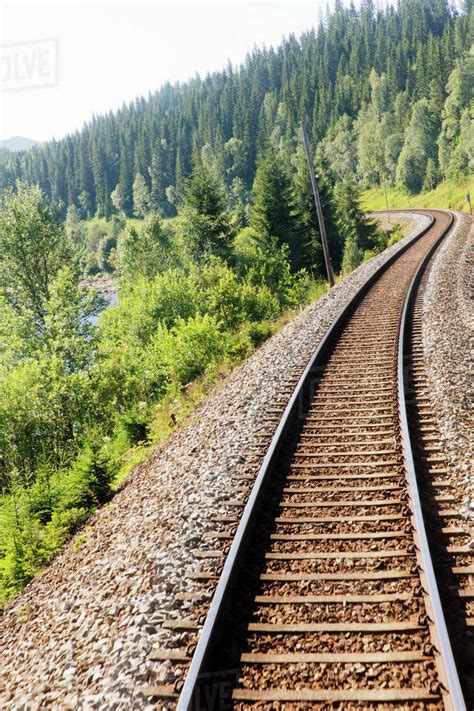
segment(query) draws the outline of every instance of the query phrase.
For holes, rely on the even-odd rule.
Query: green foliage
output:
[[[65,234],[67,239],[71,245],[76,257],[80,259],[86,250],[86,230],[84,221],[81,218],[81,211],[74,205],[70,205],[67,210],[65,222]]]
[[[432,157],[430,157],[427,162],[423,184],[423,191],[429,191],[434,189],[436,185],[439,181],[439,174],[434,161]]]
[[[55,469],[45,462],[39,467],[33,485],[27,486],[16,477],[11,483],[10,496],[0,500],[0,518],[3,524],[0,539],[0,551],[4,550],[0,576],[0,598],[7,598],[19,591],[54,557],[65,542],[87,519],[98,504],[105,502],[111,494],[111,483],[114,471],[102,453],[102,443],[96,432],[90,430],[73,465],[69,470]]]
[[[324,272],[321,240],[319,234],[319,229],[317,215],[311,187],[309,170],[306,156],[301,142],[297,149],[295,157],[296,169],[293,179],[293,185],[295,208],[295,212],[298,222],[298,239],[302,264],[309,272],[315,275],[320,275]],[[327,231],[331,232],[331,227],[333,220],[333,210],[328,192],[320,184],[320,196],[326,223]]]
[[[342,181],[347,180],[348,176],[352,176],[356,175],[357,169],[357,145],[355,139],[355,134],[351,118],[344,114],[329,130],[319,147],[319,151],[324,154],[324,163],[330,167],[330,174],[333,182]],[[372,154],[374,150],[374,136],[372,133]]]
[[[147,403],[142,401],[135,404],[120,417],[118,429],[122,428],[126,437],[126,444],[125,448],[136,445],[147,440],[149,428],[148,429],[149,413]]]
[[[126,195],[122,186],[119,182],[115,188],[112,192],[110,196],[112,204],[118,212],[120,216],[125,216],[126,212]]]
[[[114,401],[121,408],[128,408],[135,399],[163,398],[169,387],[187,385],[181,378],[182,367],[177,367],[176,358],[183,362],[186,337],[193,329],[200,332],[208,323],[210,331],[218,327],[220,333],[225,335],[224,343],[229,342],[234,331],[238,330],[248,322],[258,322],[275,319],[287,302],[303,301],[305,293],[305,284],[302,279],[292,276],[286,263],[286,278],[279,281],[277,295],[252,272],[247,278],[240,279],[232,269],[216,258],[208,266],[193,266],[187,274],[177,269],[158,274],[151,282],[141,279],[122,290],[119,303],[108,309],[101,318],[98,356],[105,389],[103,399],[110,399],[109,388],[113,393]],[[190,345],[188,349],[191,358],[196,358],[196,352],[202,346]],[[215,335],[219,353],[224,357],[228,353]],[[212,362],[211,350],[205,351]]]
[[[69,269],[64,267],[50,284],[50,296],[44,307],[44,321],[42,331],[31,334],[31,329],[26,328],[24,319],[20,318],[12,340],[8,346],[8,337],[0,342],[2,369],[0,376],[0,450],[1,454],[0,485],[2,484],[2,472],[14,468],[29,476],[45,453],[58,463],[71,452],[71,441],[86,425],[90,410],[95,407],[92,373],[94,346],[94,332],[87,319],[95,312],[94,299],[87,291],[78,291],[74,273]]]
[[[447,87],[447,95],[442,114],[442,129],[438,140],[439,148],[439,160],[441,169],[448,178],[458,179],[463,175],[474,170],[474,143],[472,125],[472,94],[474,83],[474,56],[472,53],[460,59],[457,65],[450,75]]]
[[[19,312],[30,312],[40,328],[44,322],[46,303],[49,299],[51,282],[61,267],[67,263],[70,253],[64,237],[64,229],[60,222],[58,208],[50,204],[37,186],[31,187],[18,180],[15,193],[12,189],[7,189],[3,197],[0,215],[0,287],[6,300]]]
[[[155,213],[149,213],[141,225],[129,225],[121,232],[118,243],[118,270],[123,282],[133,281],[139,276],[149,279],[177,263],[178,257],[172,246],[170,230],[166,228],[160,217]]]
[[[362,250],[358,247],[356,235],[352,233],[347,239],[344,246],[344,251],[342,263],[342,271],[344,274],[348,274],[354,270],[363,260],[363,255]]]
[[[207,263],[202,258],[169,268],[166,259],[177,261],[171,235],[159,217],[150,213],[140,225],[124,227],[120,218],[84,225],[84,236],[97,245],[118,235],[118,252],[122,286],[119,301],[100,316],[98,328],[90,321],[97,313],[97,302],[90,291],[78,288],[78,272],[61,265],[48,283],[48,295],[44,300],[41,329],[28,309],[19,312],[5,297],[0,298],[0,467],[2,532],[0,536],[0,595],[10,597],[38,574],[89,515],[110,497],[114,478],[150,446],[155,408],[170,398],[181,398],[197,378],[212,379],[223,361],[243,358],[272,333],[273,324],[284,309],[304,302],[310,281],[305,271],[294,274],[288,261],[288,245],[278,246],[275,238],[265,238],[246,227],[227,251],[237,265],[235,270],[220,257],[207,253]],[[228,218],[227,210],[208,195],[209,203],[199,203],[193,185],[184,201],[193,209],[208,210],[210,218]],[[81,222],[73,210],[68,213],[68,230],[77,230]]]
[[[150,192],[143,176],[139,172],[135,178],[132,188],[133,196],[133,210],[135,216],[141,218],[145,217],[149,210],[151,201]]]
[[[207,167],[202,160],[196,160],[191,179],[187,183],[183,199],[178,212],[177,236],[183,245],[186,256],[193,261],[205,260],[212,254],[228,260],[231,254],[232,232],[231,218],[227,208],[224,185],[214,169]]]
[[[207,369],[216,365],[226,355],[226,341],[216,318],[208,314],[203,316],[199,314],[186,320],[179,319],[171,330],[172,339],[168,339],[166,355],[171,366],[170,375],[172,386],[179,388],[187,384],[200,375]]]
[[[270,145],[258,163],[253,189],[253,200],[250,215],[250,226],[263,238],[269,243],[275,238],[279,246],[287,245],[290,263],[295,270],[304,266],[304,259],[300,247],[298,223],[295,214],[294,195],[292,189],[291,176],[284,163],[282,155]]]
[[[111,493],[110,485],[114,472],[103,451],[100,429],[96,427],[88,430],[83,438],[84,442],[72,466],[64,476],[61,486],[60,510],[83,509],[90,510],[108,499]]]
[[[235,257],[237,274],[244,278],[251,284],[269,292],[266,297],[267,304],[271,304],[272,298],[277,299],[275,310],[279,308],[291,307],[303,301],[308,284],[308,276],[305,270],[293,274],[288,259],[288,245],[279,247],[275,238],[271,239],[265,239],[260,236],[251,228],[245,228],[235,238]]]
[[[366,219],[363,211],[360,205],[358,187],[352,182],[347,181],[338,183],[334,186],[333,193],[333,200],[335,208],[336,222],[342,244],[344,244],[344,249],[348,240],[353,240],[363,250],[368,248],[376,242],[378,235],[378,231],[374,223]]]
[[[422,190],[429,159],[434,166],[436,138],[436,124],[428,102],[425,98],[414,104],[412,115],[398,163],[396,176],[398,183],[411,193],[418,193]]]

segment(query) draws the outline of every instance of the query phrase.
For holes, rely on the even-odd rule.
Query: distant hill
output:
[[[3,148],[13,152],[16,152],[30,149],[32,147],[38,144],[38,142],[29,138],[17,136],[16,136],[0,141],[0,148]]]
[[[259,160],[273,147],[286,164],[288,173],[295,176],[302,155],[300,120],[305,118],[312,151],[317,152],[317,170],[329,186],[356,181],[358,186],[367,188],[396,183],[413,195],[434,187],[443,180],[464,176],[472,167],[470,96],[474,58],[469,53],[471,0],[463,0],[461,12],[455,11],[453,0],[403,0],[388,4],[367,0],[335,0],[334,11],[298,39],[292,34],[277,47],[254,49],[240,68],[229,64],[222,70],[178,85],[167,84],[146,98],[139,98],[115,112],[94,118],[79,131],[20,155],[0,151],[0,192],[19,177],[40,187],[66,207],[75,204],[83,216],[107,217],[119,210],[130,218],[134,213],[134,183],[138,179],[151,208],[167,217],[174,216],[196,159],[213,166],[224,182],[231,205],[248,203]]]

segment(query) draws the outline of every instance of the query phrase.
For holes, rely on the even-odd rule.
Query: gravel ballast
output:
[[[461,515],[474,523],[474,478],[472,474],[472,403],[474,399],[474,391],[470,364],[472,360],[474,337],[474,324],[472,310],[472,281],[474,254],[474,232],[472,219],[464,213],[455,213],[457,227],[441,247],[429,275],[423,303],[423,346],[426,359],[431,398],[436,414],[442,438],[443,450],[449,464],[449,469],[461,501]]]
[[[413,239],[414,233],[363,265],[275,335],[194,410],[186,427],[175,432],[166,445],[156,450],[148,461],[136,468],[114,500],[95,515],[78,537],[69,544],[42,576],[36,580],[5,610],[0,625],[0,708],[17,709],[51,706],[55,708],[154,708],[139,691],[147,682],[173,684],[177,666],[148,660],[151,649],[158,647],[185,647],[194,633],[166,628],[165,623],[171,619],[192,618],[195,611],[176,597],[192,587],[186,574],[200,567],[196,552],[203,549],[203,533],[217,528],[211,519],[217,515],[235,515],[235,510],[225,503],[233,496],[226,492],[240,475],[256,476],[260,460],[257,449],[262,442],[261,432],[265,414],[271,406],[283,412],[291,389],[331,322],[368,277],[407,241]],[[457,232],[450,237],[444,249],[447,257],[453,245],[466,239],[457,237],[466,225],[461,220]],[[439,258],[430,278],[430,289],[437,290],[436,270],[442,268],[443,259]],[[427,225],[428,218],[413,213],[417,233]],[[456,281],[456,297],[465,303],[465,283]],[[439,385],[440,398],[453,397],[453,389]],[[441,286],[450,291],[450,276],[440,274]],[[436,312],[437,296],[434,290],[431,309]],[[427,348],[434,347],[427,332]],[[406,221],[406,212],[397,217]]]

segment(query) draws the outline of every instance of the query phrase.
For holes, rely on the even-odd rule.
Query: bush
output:
[[[266,321],[258,323],[250,323],[247,328],[246,331],[254,347],[258,347],[270,337],[273,333],[273,329],[271,323]]]
[[[65,510],[52,511],[51,520],[44,526],[38,519],[25,516],[18,508],[16,513],[21,515],[21,519],[16,518],[15,523],[10,519],[9,526],[5,528],[2,534],[6,542],[0,577],[0,602],[5,601],[18,592],[40,572],[53,558],[68,539],[87,519],[91,513],[90,509],[82,508],[73,508]],[[27,497],[27,492],[23,491],[23,497]]]
[[[168,357],[172,370],[172,384],[184,386],[200,375],[210,366],[215,365],[223,358],[226,352],[225,338],[219,329],[219,325],[215,318],[209,315],[198,316],[186,320],[180,320],[171,331],[173,339],[170,343],[171,347]]]
[[[76,460],[69,469],[54,469],[44,461],[35,475],[34,482],[30,485],[21,483],[17,476],[12,482],[10,496],[3,499],[0,510],[2,520],[1,545],[3,549],[0,581],[3,592],[0,596],[6,599],[20,590],[53,558],[68,539],[87,519],[97,506],[105,502],[111,495],[111,482],[115,472],[115,467],[106,456],[102,438],[99,431],[95,428],[88,431]]]
[[[148,439],[148,430],[149,412],[145,402],[139,402],[122,415],[120,419],[119,426],[122,426],[126,434],[129,446],[134,446]]]
[[[192,279],[195,285],[194,290],[198,297],[198,309],[200,313],[209,313],[219,320],[223,328],[231,330],[236,328],[245,322],[276,318],[280,311],[280,306],[277,298],[266,285],[253,284],[247,279],[239,279],[235,272],[225,265],[217,260],[213,260],[210,266],[193,272]]]
[[[103,451],[103,445],[98,430],[93,430],[88,433],[84,443],[74,463],[65,476],[59,503],[60,510],[79,509],[89,509],[105,502],[111,494],[111,483],[114,472]]]

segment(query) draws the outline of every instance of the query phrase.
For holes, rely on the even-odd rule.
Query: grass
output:
[[[390,209],[405,208],[445,208],[468,212],[469,206],[466,200],[466,194],[469,190],[474,201],[474,174],[458,182],[446,181],[437,186],[434,190],[411,196],[398,188],[387,188],[387,196]],[[386,209],[385,193],[382,187],[366,190],[361,197],[361,203],[363,210],[367,212]]]

